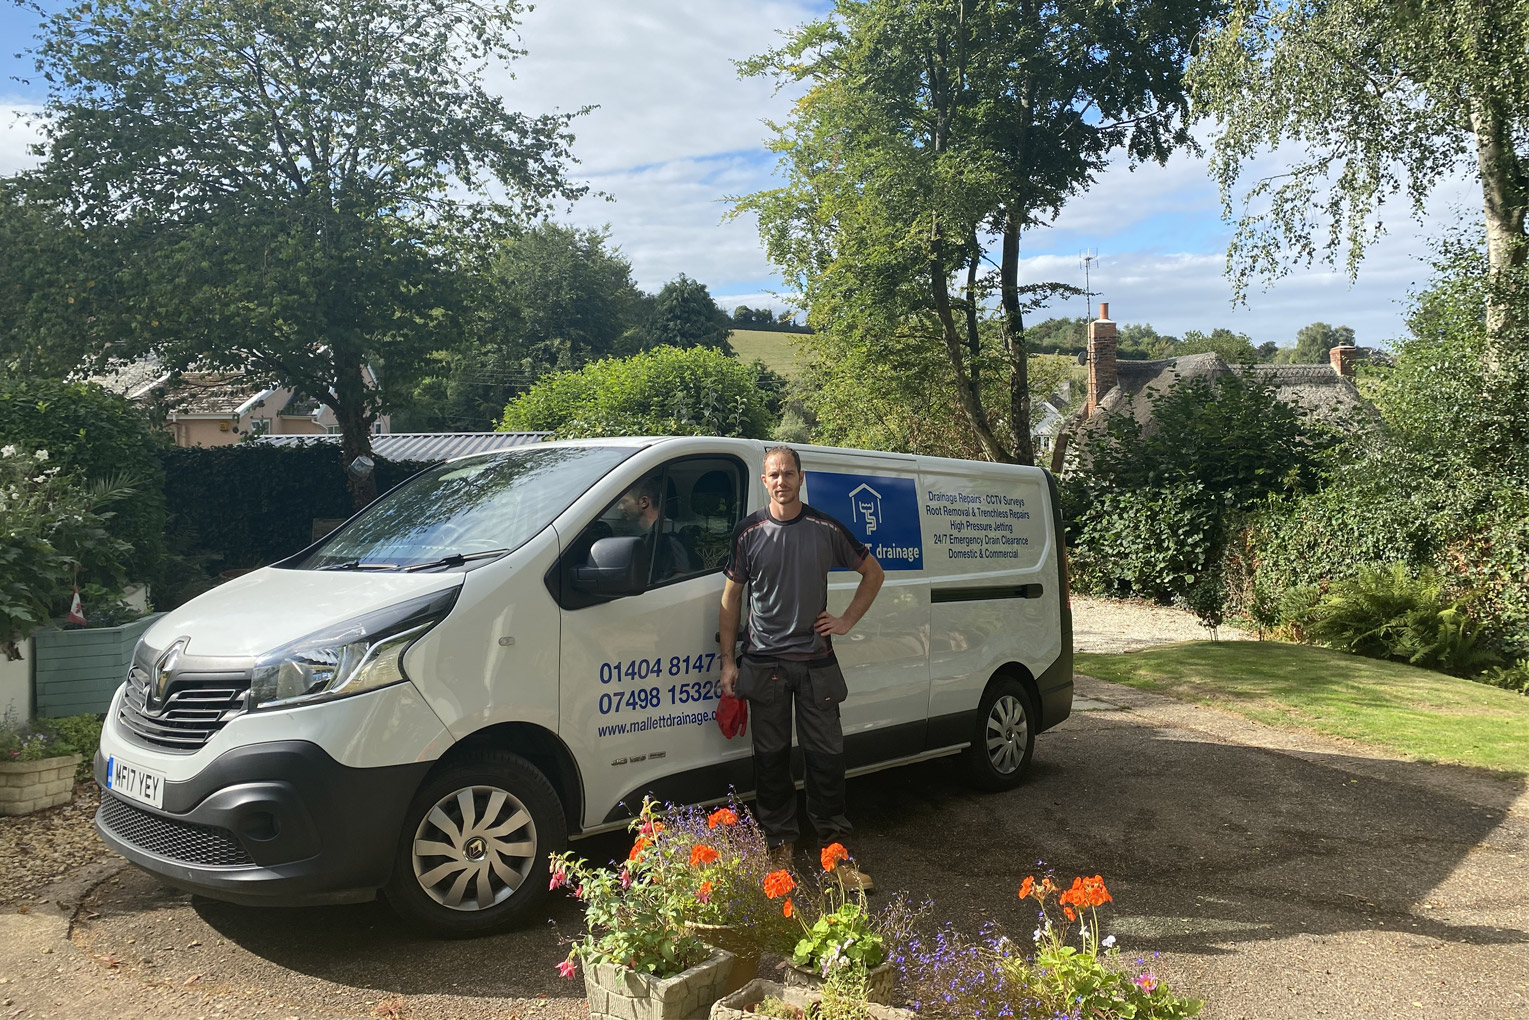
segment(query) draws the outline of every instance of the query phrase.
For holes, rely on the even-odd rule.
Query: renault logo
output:
[[[167,699],[171,682],[182,651],[186,643],[186,639],[182,638],[173,643],[161,656],[156,663],[150,681],[146,700],[149,706],[157,710],[162,710]]]

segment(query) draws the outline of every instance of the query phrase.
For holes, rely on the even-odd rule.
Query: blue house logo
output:
[[[873,476],[809,470],[805,472],[806,491],[803,497],[815,507],[837,518],[863,542],[886,570],[923,570],[921,517],[914,479],[889,476]]]

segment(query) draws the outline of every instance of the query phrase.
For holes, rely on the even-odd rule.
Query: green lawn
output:
[[[1352,739],[1426,760],[1472,765],[1512,773],[1529,773],[1529,698],[1508,691],[1401,664],[1368,659],[1318,647],[1283,643],[1230,641],[1172,644],[1127,654],[1077,654],[1075,669],[1080,673],[1225,709],[1265,724]]]
[[[734,330],[729,337],[729,342],[741,361],[748,363],[757,359],[776,372],[788,378],[795,378],[807,360],[797,343],[805,338],[805,334],[762,330]]]

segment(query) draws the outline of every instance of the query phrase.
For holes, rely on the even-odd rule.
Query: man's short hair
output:
[[[767,450],[764,459],[766,463],[772,455],[789,455],[793,461],[798,472],[802,471],[800,457],[797,451],[793,448],[787,445],[777,445]]]
[[[646,498],[653,507],[657,508],[661,507],[660,483],[658,474],[652,474],[642,478],[628,490],[628,494],[635,499]]]

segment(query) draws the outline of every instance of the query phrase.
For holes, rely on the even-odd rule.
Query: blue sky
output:
[[[578,174],[615,201],[581,201],[563,219],[583,225],[610,225],[612,240],[632,262],[639,285],[652,291],[681,272],[705,282],[725,309],[739,304],[785,306],[770,294],[783,286],[765,258],[751,219],[723,223],[724,197],[772,186],[774,157],[764,149],[767,119],[784,119],[791,99],[764,81],[739,81],[731,61],[774,46],[778,32],[819,14],[826,4],[780,0],[742,4],[718,0],[545,0],[523,21],[522,42],[528,56],[491,80],[521,109],[533,113],[598,105],[575,125]],[[1118,321],[1151,323],[1167,334],[1227,325],[1258,340],[1290,344],[1299,327],[1317,320],[1354,326],[1361,344],[1381,344],[1401,333],[1407,293],[1426,278],[1427,236],[1448,224],[1478,216],[1479,195],[1464,178],[1441,185],[1421,226],[1396,207],[1385,218],[1391,233],[1372,249],[1352,289],[1345,275],[1321,267],[1292,274],[1234,308],[1223,270],[1230,228],[1220,220],[1220,202],[1203,160],[1182,152],[1165,167],[1112,167],[1089,192],[1074,199],[1050,228],[1030,232],[1024,243],[1023,279],[1083,283],[1078,254],[1085,248],[1099,251],[1092,284]],[[11,55],[29,43],[37,20],[9,0],[0,0],[0,38],[7,42],[0,60],[0,174],[29,165],[25,146],[35,135],[13,116],[41,105],[43,92],[10,79],[31,73],[30,60]],[[1082,315],[1082,298],[1039,314]]]

